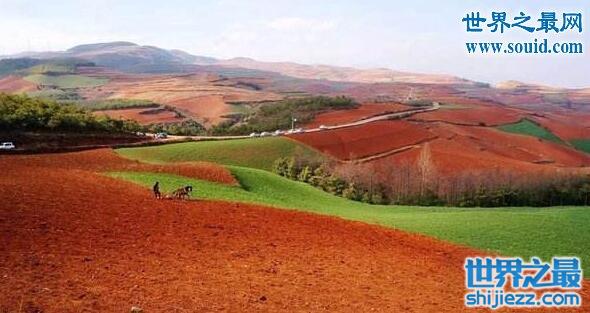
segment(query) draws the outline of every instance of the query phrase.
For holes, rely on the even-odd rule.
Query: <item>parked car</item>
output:
[[[251,137],[258,137],[261,135],[255,132],[252,133],[248,136]]]
[[[302,128],[297,128],[293,130],[292,133],[303,133],[304,131],[304,129]]]
[[[2,142],[0,145],[0,150],[12,150],[16,148],[13,142]]]
[[[155,135],[155,139],[166,139],[168,137],[167,133],[163,132],[159,132],[161,133],[156,133]]]
[[[263,132],[259,135],[262,137],[266,137],[271,135],[271,133],[267,132]]]
[[[280,130],[276,130],[273,134],[273,136],[278,136],[284,134],[284,131]]]

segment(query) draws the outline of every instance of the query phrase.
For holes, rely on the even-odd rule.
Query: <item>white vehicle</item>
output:
[[[164,132],[159,132],[161,133],[156,133],[155,136],[156,139],[165,139],[169,136]]]
[[[261,135],[255,132],[252,133],[248,136],[251,137],[258,137]]]
[[[305,131],[301,128],[298,128],[294,129],[292,133],[302,133]]]
[[[325,130],[329,128],[325,125],[320,125],[319,128],[321,130]]]
[[[263,132],[259,135],[262,137],[266,137],[271,135],[271,133],[267,132]]]
[[[285,133],[281,130],[276,130],[273,134],[274,136],[278,136],[283,134]]]
[[[0,144],[0,150],[12,150],[16,148],[14,144],[11,142],[4,142]]]

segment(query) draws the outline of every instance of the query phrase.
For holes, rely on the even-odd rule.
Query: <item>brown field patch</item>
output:
[[[305,126],[307,128],[316,128],[322,125],[330,126],[349,123],[380,114],[397,112],[409,109],[409,107],[398,103],[365,103],[356,108],[348,110],[338,110],[322,113],[316,116],[314,120]]]
[[[434,137],[426,127],[416,124],[400,120],[394,121],[380,121],[366,124],[359,126],[309,133],[290,135],[290,137],[306,144],[332,156],[342,160],[347,160],[365,157],[415,144]]]
[[[478,173],[500,171],[515,171],[515,173],[565,172],[582,172],[585,166],[590,166],[590,157],[585,154],[570,147],[531,137],[507,133],[488,127],[476,127],[452,125],[441,123],[431,124],[430,131],[439,137],[430,142],[431,158],[437,173],[443,177],[457,175],[464,173]],[[400,164],[405,163],[415,166],[419,156],[419,148],[410,151],[390,156],[374,161],[378,164]]]
[[[214,125],[224,120],[223,116],[231,112],[231,107],[227,102],[254,102],[276,100],[283,99],[280,95],[270,92],[254,90],[231,85],[217,84],[219,78],[213,75],[203,73],[198,74],[152,75],[114,75],[106,85],[90,90],[85,90],[84,94],[90,98],[105,98],[114,99],[118,98],[150,100],[160,104],[176,107],[189,117],[195,119],[206,126]]]
[[[157,108],[133,108],[129,109],[102,110],[93,112],[96,115],[106,115],[112,118],[116,119],[133,120],[143,125],[158,123],[171,123],[184,121],[186,119],[178,116],[176,112],[165,109]]]
[[[563,114],[556,114],[550,113],[539,116],[532,116],[531,119],[532,119],[548,129],[560,138],[567,141],[568,140],[584,138],[590,138],[590,114],[578,114],[573,112],[567,115]]]
[[[25,80],[18,76],[9,75],[9,76],[0,79],[0,92],[18,93],[25,92],[37,91],[37,85],[34,83]]]
[[[412,120],[427,121],[441,121],[458,124],[467,125],[494,126],[505,124],[518,122],[526,114],[520,110],[497,106],[488,106],[480,105],[458,109],[444,109],[418,114],[412,117]]]

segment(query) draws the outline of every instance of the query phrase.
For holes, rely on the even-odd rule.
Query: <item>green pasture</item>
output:
[[[558,143],[562,143],[562,140],[554,134],[548,130],[542,127],[536,123],[527,119],[524,119],[516,123],[503,125],[497,127],[501,130],[507,132],[525,135],[531,136],[550,141]]]
[[[131,159],[152,163],[180,162],[197,161],[207,161],[227,165],[233,165],[270,170],[275,160],[282,157],[290,156],[297,153],[313,157],[318,156],[320,154],[304,145],[284,137],[266,137],[259,138],[232,140],[218,140],[180,143],[158,146],[120,149],[116,151],[120,154]]]

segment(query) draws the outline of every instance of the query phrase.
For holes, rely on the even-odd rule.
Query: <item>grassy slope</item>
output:
[[[56,75],[58,76],[39,74],[34,74],[32,75],[27,75],[24,79],[37,84],[56,86],[60,88],[69,88],[92,87],[99,86],[104,84],[108,81],[107,79],[90,77],[79,75]]]
[[[41,74],[53,72],[54,73],[74,73],[77,67],[73,64],[63,64],[47,63],[43,63],[45,64],[40,64],[27,69],[25,71],[31,74]]]
[[[86,100],[76,101],[75,104],[84,108],[88,109],[92,111],[109,110],[119,109],[138,108],[156,108],[160,106],[156,103],[152,101],[148,100],[128,99],[107,99],[103,100]]]
[[[190,161],[208,161],[228,165],[235,165],[270,170],[274,161],[279,158],[299,153],[312,156],[318,154],[309,148],[292,140],[281,137],[267,137],[261,138],[234,140],[208,141],[181,143],[161,146],[121,149],[116,151],[127,158],[154,163]]]
[[[504,131],[512,133],[527,135],[539,138],[558,143],[562,143],[562,140],[548,130],[531,121],[527,119],[524,119],[519,122],[512,124],[508,124],[497,127]]]
[[[157,179],[167,192],[174,187],[191,184],[195,187],[195,196],[202,198],[256,203],[342,217],[346,219],[362,221],[426,234],[442,239],[482,249],[497,251],[505,255],[522,256],[526,258],[533,256],[539,256],[546,260],[555,255],[576,255],[582,258],[585,272],[590,274],[590,231],[587,226],[590,222],[590,207],[516,208],[488,209],[429,208],[398,206],[375,206],[351,201],[328,194],[303,183],[294,182],[265,171],[233,166],[231,170],[244,188],[232,187],[171,175],[151,173],[111,173],[112,176],[131,181],[149,187]]]
[[[590,139],[577,139],[571,141],[572,145],[578,149],[587,153],[590,153]]]

